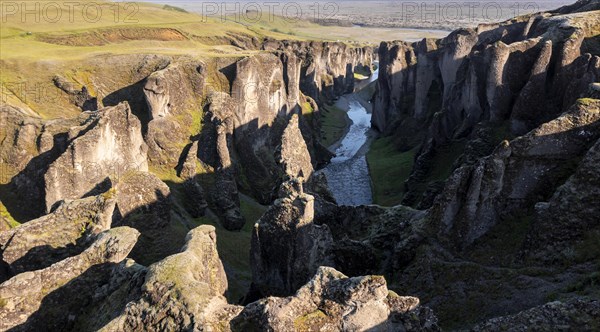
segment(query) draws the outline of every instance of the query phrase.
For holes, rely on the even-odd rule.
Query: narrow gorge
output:
[[[121,38],[133,40],[140,34],[167,43],[203,41],[215,54],[176,52],[97,53],[81,58],[23,64],[12,58],[0,60],[5,77],[27,77],[28,83],[53,93],[30,100],[3,79],[0,122],[0,331],[435,331],[446,330],[497,331],[556,330],[591,331],[600,325],[600,206],[600,1],[582,0],[555,10],[519,16],[508,21],[455,30],[442,39],[426,38],[415,42],[385,41],[377,45],[275,38],[252,31],[193,35],[186,29],[107,32],[106,27],[81,35],[31,33],[23,36],[54,47],[90,47]]]

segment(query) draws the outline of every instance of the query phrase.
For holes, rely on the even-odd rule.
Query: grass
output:
[[[409,176],[412,169],[415,155],[418,147],[405,152],[398,151],[393,142],[391,137],[378,138],[372,145],[367,155],[367,160],[371,176],[373,191],[373,199],[374,203],[384,206],[394,206],[401,202],[404,195],[404,183]]]
[[[433,181],[445,181],[452,173],[454,169],[453,164],[463,152],[465,147],[466,141],[454,141],[448,145],[437,149],[432,161],[432,167],[427,178],[426,183]]]
[[[10,228],[12,228],[16,227],[20,225],[20,223],[15,220],[7,210],[5,206],[1,201],[0,203],[0,217],[5,220]]]
[[[50,80],[56,74],[60,74],[80,84],[85,84],[93,96],[103,97],[100,92],[105,94],[132,84],[141,79],[123,68],[136,68],[140,61],[122,59],[120,64],[108,63],[107,58],[112,56],[149,54],[187,57],[202,60],[216,58],[248,56],[262,51],[245,49],[232,45],[241,36],[245,36],[246,40],[267,38],[306,40],[343,40],[359,46],[355,41],[362,32],[357,29],[325,26],[303,20],[292,22],[283,17],[263,14],[259,21],[252,21],[252,12],[244,19],[230,17],[206,17],[171,6],[138,2],[132,3],[105,1],[100,0],[92,4],[92,8],[101,8],[102,15],[93,20],[83,15],[81,8],[76,7],[73,15],[69,7],[72,2],[64,1],[23,1],[28,9],[39,8],[38,20],[31,14],[23,21],[19,12],[14,14],[4,13],[0,27],[0,80],[4,99],[11,104],[31,109],[39,114],[42,118],[51,119],[76,116],[80,112]],[[26,93],[18,92],[13,86],[26,84]],[[39,90],[58,98],[39,97]],[[347,36],[342,33],[347,30],[352,33]],[[377,40],[389,39],[370,37]]]
[[[325,146],[329,147],[342,138],[347,128],[349,119],[347,113],[334,105],[324,105],[320,111],[321,127],[321,143]]]
[[[361,80],[368,79],[368,76],[366,76],[357,72],[354,72],[354,78],[357,80]]]

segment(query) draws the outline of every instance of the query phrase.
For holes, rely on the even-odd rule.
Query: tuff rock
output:
[[[315,225],[314,220],[314,197],[303,192],[302,183],[295,178],[282,185],[281,192],[282,198],[276,201],[265,213],[254,226],[252,237],[250,258],[253,278],[253,287],[259,294],[266,295],[286,296],[291,294],[308,281],[311,276],[316,272],[318,267],[324,265],[332,265],[332,238],[331,233],[327,225]]]
[[[320,267],[312,279],[292,296],[286,297],[269,297],[247,305],[231,323],[232,330],[241,331],[346,331],[438,331],[437,320],[429,308],[419,306],[419,299],[412,297],[402,297],[388,290],[384,278],[380,276],[367,276],[350,278],[330,267]]]
[[[71,128],[69,132],[70,142],[66,150],[55,161],[51,163],[44,177],[45,185],[45,198],[47,211],[51,211],[53,206],[62,199],[76,199],[95,192],[96,186],[111,176],[118,177],[132,170],[147,171],[148,167],[146,152],[147,148],[141,134],[141,123],[131,112],[128,104],[124,103],[114,107],[108,107],[98,111],[95,119],[85,126]]]
[[[96,290],[97,284],[86,281],[87,277],[94,278],[88,274],[94,274],[112,264],[122,261],[133,247],[139,234],[136,230],[125,227],[108,230],[101,233],[89,247],[79,254],[65,259],[39,270],[23,272],[0,284],[0,297],[3,305],[0,311],[0,328],[18,331],[25,331],[35,329],[46,329],[57,330],[68,326],[68,322],[74,318],[84,305],[92,301],[92,297]],[[74,295],[83,302],[65,300],[65,295]]]
[[[29,271],[39,270],[81,252],[93,242],[99,233],[110,228],[116,201],[107,194],[83,199],[63,202],[53,213],[23,224],[18,227],[0,233],[0,249],[2,261],[8,265],[10,274],[14,275]]]

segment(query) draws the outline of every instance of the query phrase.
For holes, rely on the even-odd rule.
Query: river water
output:
[[[337,103],[338,107],[341,105],[347,105],[347,113],[350,120],[351,124],[346,134],[335,149],[335,157],[330,162],[322,171],[325,175],[327,179],[329,188],[333,195],[339,205],[367,205],[372,203],[372,196],[370,176],[365,154],[368,149],[369,136],[371,129],[371,115],[359,100],[357,95],[354,93],[341,97],[342,101]],[[377,79],[378,73],[377,69],[367,81],[371,82]],[[358,84],[356,89],[360,89]],[[363,88],[367,84],[362,84]]]

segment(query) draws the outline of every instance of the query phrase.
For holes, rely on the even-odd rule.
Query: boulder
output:
[[[202,225],[189,232],[186,238],[186,244],[180,253],[168,257],[150,266],[143,284],[141,297],[137,300],[129,303],[122,313],[101,330],[106,331],[162,331],[166,330],[175,331],[188,330],[192,331],[207,330],[228,330],[229,320],[240,312],[241,307],[229,305],[223,295],[227,288],[227,279],[216,249],[216,236],[214,226]]]
[[[16,331],[26,331],[43,329],[54,330],[64,329],[66,325],[84,306],[92,301],[92,297],[97,288],[97,283],[87,283],[86,279],[112,263],[117,263],[125,259],[134,245],[139,234],[136,230],[125,227],[108,230],[99,234],[95,241],[85,250],[79,254],[65,259],[43,269],[21,273],[0,284],[0,297],[2,305],[0,312],[0,329],[10,329]]]
[[[233,331],[374,331],[439,331],[436,318],[430,309],[420,306],[418,297],[402,297],[388,290],[385,279],[380,276],[348,277],[330,267],[320,267],[312,279],[292,296],[284,298],[278,297],[269,297],[247,305],[238,316],[232,320],[231,325]]]
[[[116,202],[113,196],[113,192],[108,192],[102,195],[71,201],[65,201],[52,213],[43,217],[30,221],[10,230],[0,233],[0,249],[2,261],[8,264],[12,275],[45,268],[53,264],[80,253],[94,241],[99,233],[110,228],[112,217]]]

